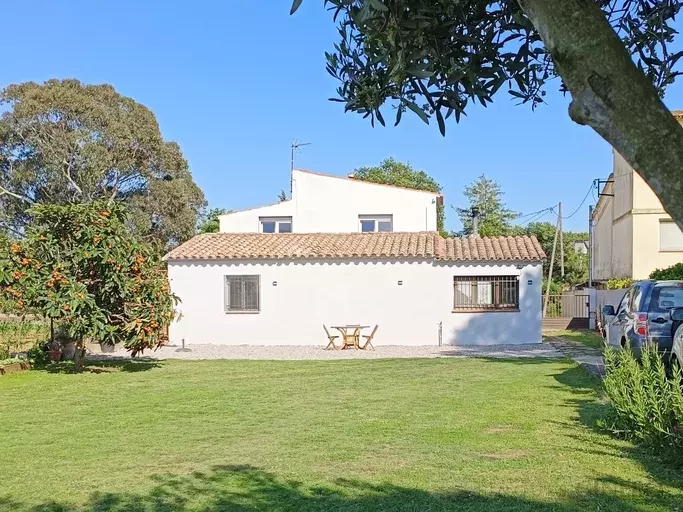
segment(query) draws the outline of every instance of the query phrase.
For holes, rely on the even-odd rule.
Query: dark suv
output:
[[[683,308],[683,281],[659,281],[647,280],[634,283],[626,293],[616,309],[611,305],[604,306],[602,313],[605,318],[605,327],[604,332],[607,344],[624,347],[628,343],[634,352],[639,353],[643,345],[648,341],[656,343],[660,351],[670,352],[672,348],[673,336],[681,322],[672,319],[672,312],[677,308]]]

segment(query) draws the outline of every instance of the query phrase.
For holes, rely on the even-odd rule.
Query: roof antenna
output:
[[[307,142],[302,142],[297,139],[292,141],[291,146],[290,175],[290,196],[293,192],[293,173],[294,167],[295,153],[301,153],[300,147],[310,145],[313,143]]]

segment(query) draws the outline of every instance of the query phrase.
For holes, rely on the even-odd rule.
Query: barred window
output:
[[[454,276],[454,311],[478,311],[519,310],[519,276]]]
[[[225,277],[225,312],[259,312],[260,308],[260,275],[231,275]]]

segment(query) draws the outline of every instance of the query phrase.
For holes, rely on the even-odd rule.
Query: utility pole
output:
[[[552,280],[552,277],[555,255],[558,238],[559,229],[561,221],[561,217],[559,215],[556,227],[556,232],[554,238],[553,246],[550,265],[547,285],[545,298],[543,308],[543,317],[545,317],[547,313],[547,309],[549,300],[550,288]]]
[[[592,288],[593,282],[593,223],[592,218],[594,209],[593,205],[589,205],[589,273],[588,286]]]
[[[564,251],[563,234],[562,211],[562,204],[563,203],[559,202],[558,207],[558,214],[559,234],[560,248],[561,270],[561,275],[564,279],[565,274],[564,261]]]

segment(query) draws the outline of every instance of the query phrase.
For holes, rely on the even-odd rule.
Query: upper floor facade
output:
[[[248,209],[223,215],[219,218],[220,232],[235,233],[343,233],[391,231],[408,232],[437,231],[437,207],[442,201],[442,196],[438,193],[378,184],[347,177],[321,174],[295,169],[292,173],[291,198],[276,204]]]
[[[683,260],[683,234],[664,209],[658,198],[644,180],[635,172],[621,155],[614,150],[614,158],[613,171],[593,212],[593,278],[598,281],[604,281],[613,278],[647,279],[653,270],[670,266]]]

